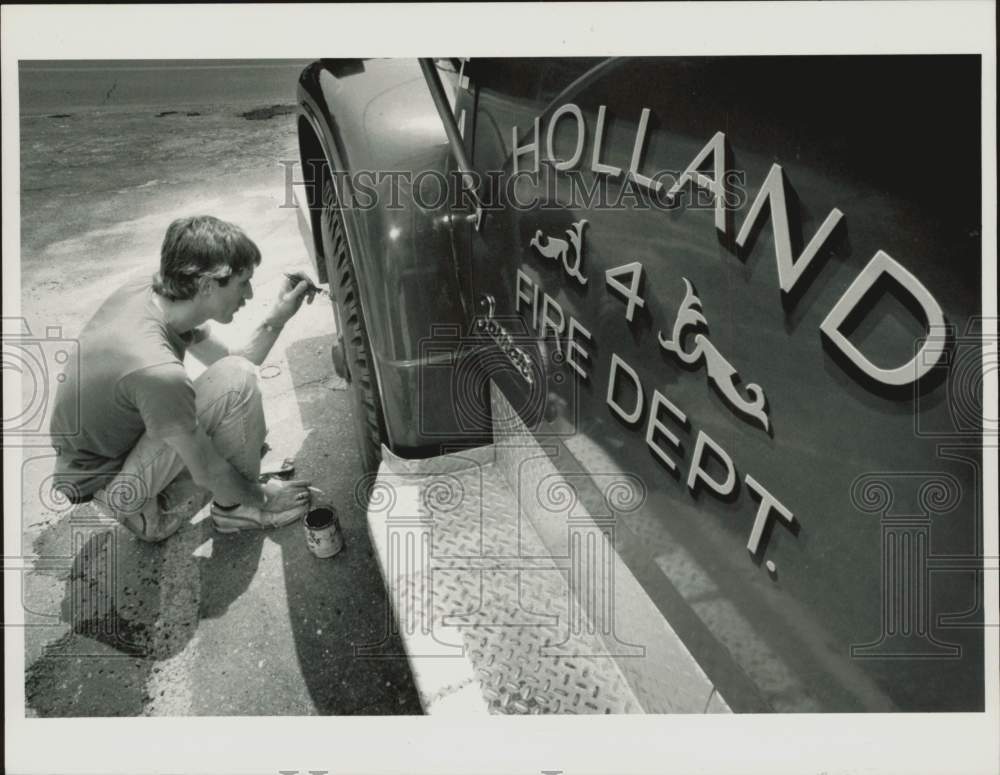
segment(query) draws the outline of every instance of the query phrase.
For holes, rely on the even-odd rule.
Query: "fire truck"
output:
[[[330,285],[338,325],[332,365],[352,390],[359,453],[371,475],[361,488],[393,607],[385,640],[365,648],[370,656],[392,656],[388,634],[400,634],[427,711],[651,713],[973,711],[984,709],[983,446],[997,431],[982,415],[983,347],[996,330],[982,319],[980,62],[969,56],[750,57],[361,60],[317,60],[300,75],[298,133],[305,184],[300,213],[319,280]]]

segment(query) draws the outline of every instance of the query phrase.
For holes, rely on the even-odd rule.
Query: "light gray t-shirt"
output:
[[[87,496],[108,483],[120,470],[123,462],[144,432],[157,439],[196,429],[195,389],[182,363],[187,347],[201,335],[197,328],[182,335],[169,328],[154,298],[150,280],[140,278],[127,283],[108,298],[86,325],[79,339],[79,370],[69,370],[57,390],[50,428],[57,454],[54,486],[63,488],[74,499]]]

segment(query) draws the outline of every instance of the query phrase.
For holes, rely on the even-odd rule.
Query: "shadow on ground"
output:
[[[355,485],[364,476],[354,440],[349,394],[329,376],[330,335],[297,341],[286,350],[292,388],[268,399],[278,410],[268,438],[273,447],[295,457],[298,476],[311,479],[338,511],[346,546],[335,558],[317,559],[308,552],[300,522],[275,531],[219,536],[207,519],[189,524],[163,544],[145,544],[86,504],[51,519],[33,543],[33,556],[52,559],[31,572],[37,587],[63,588],[63,599],[47,618],[63,630],[28,667],[25,677],[26,706],[36,716],[420,714],[421,708],[405,656],[375,659],[356,656],[356,650],[388,639],[390,606],[368,536],[365,503],[356,500]],[[404,654],[398,637],[389,638],[382,653]],[[297,411],[301,425],[289,421]]]
[[[162,700],[178,677],[162,666],[181,654],[196,634],[200,620],[221,615],[242,595],[256,572],[263,535],[243,536],[209,558],[192,556],[189,550],[208,541],[214,532],[207,521],[188,525],[165,543],[153,545],[138,540],[124,528],[99,516],[91,505],[78,506],[43,532],[35,542],[35,557],[55,558],[69,546],[72,557],[70,571],[52,574],[62,576],[65,588],[58,619],[69,628],[61,637],[46,646],[42,654],[26,671],[26,705],[39,716],[122,716],[169,713]]]
[[[404,650],[398,636],[389,637],[391,608],[367,529],[365,500],[354,493],[365,474],[356,447],[351,404],[347,390],[296,391],[298,407],[307,434],[297,455],[298,475],[312,479],[324,492],[325,499],[337,509],[346,547],[332,559],[317,559],[308,552],[300,526],[275,538],[280,545],[295,643],[307,687],[319,713],[390,714],[420,714],[421,708],[405,656],[373,659],[356,656],[356,650],[389,639],[389,650],[402,656]],[[331,371],[329,353],[333,335],[301,340],[289,347],[287,355],[293,385],[315,384],[319,367],[325,375]]]

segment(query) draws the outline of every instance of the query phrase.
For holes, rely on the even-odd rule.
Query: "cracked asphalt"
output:
[[[260,371],[271,450],[265,462],[295,457],[298,476],[309,478],[338,510],[347,547],[335,558],[320,560],[308,553],[301,524],[253,534],[218,535],[202,513],[169,540],[153,546],[136,540],[126,529],[98,518],[90,505],[71,507],[51,500],[45,484],[52,467],[52,450],[43,443],[20,451],[22,476],[21,549],[29,568],[23,573],[26,713],[27,717],[366,714],[413,714],[422,712],[405,659],[358,659],[354,649],[387,639],[389,603],[368,536],[363,502],[354,492],[363,474],[356,451],[348,392],[329,364],[335,324],[329,301],[320,296],[289,323]],[[200,106],[198,112],[174,113],[161,106],[149,109],[22,118],[22,315],[33,332],[56,326],[71,340],[112,287],[137,272],[154,272],[161,238],[170,220],[183,214],[208,213],[241,224],[260,247],[264,258],[254,278],[255,296],[232,324],[216,330],[235,343],[258,323],[287,271],[310,268],[293,208],[287,207],[284,172],[278,161],[296,159],[294,116],[277,111],[265,120],[247,121],[234,106]],[[201,368],[191,360],[192,377]]]

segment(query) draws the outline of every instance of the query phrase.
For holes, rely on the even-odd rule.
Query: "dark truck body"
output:
[[[386,205],[393,180],[337,188],[368,327],[389,449],[403,456],[433,456],[481,442],[488,431],[488,380],[495,380],[542,444],[596,481],[610,473],[635,475],[643,484],[643,503],[616,515],[615,549],[735,711],[974,711],[983,709],[981,200],[980,59],[960,56],[470,60],[441,66],[467,157],[480,181],[480,228],[469,200],[424,208],[404,186],[397,208]],[[340,172],[452,173],[457,158],[416,61],[317,61],[301,75],[300,140],[307,182],[316,161]],[[524,207],[514,207],[488,185],[492,172],[508,182]],[[671,203],[664,195],[688,172]],[[320,279],[328,274],[316,239]],[[312,228],[320,228],[313,196]]]

